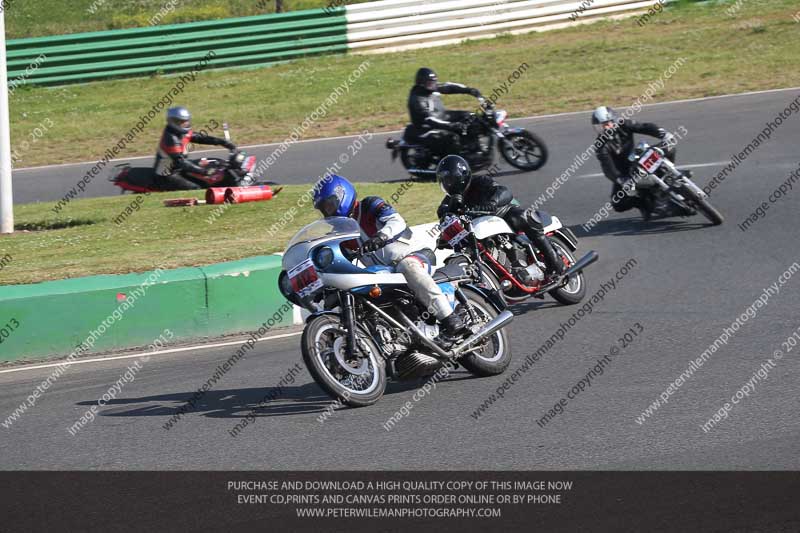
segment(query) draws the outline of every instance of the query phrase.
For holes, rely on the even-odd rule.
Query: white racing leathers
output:
[[[394,266],[397,272],[403,274],[412,292],[431,314],[435,315],[439,321],[452,314],[452,309],[447,299],[432,278],[432,267],[427,258],[417,252],[413,245],[412,232],[403,217],[381,198],[375,197],[367,197],[356,207],[356,217],[361,228],[362,240],[374,237],[379,234],[385,237],[388,243],[384,248],[363,257],[365,264]]]

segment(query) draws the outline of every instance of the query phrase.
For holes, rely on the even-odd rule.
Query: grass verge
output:
[[[188,0],[80,0],[15,0],[9,8],[6,20],[7,28],[7,37],[11,39],[136,27],[147,27],[152,18],[160,13],[159,24],[168,24],[275,13],[276,0]],[[329,4],[329,0],[283,0],[284,11],[323,8]],[[347,4],[359,3],[369,0],[348,0]]]
[[[643,27],[634,18],[600,22],[549,32],[469,42],[461,45],[391,54],[310,58],[267,68],[202,72],[177,100],[194,111],[197,126],[227,119],[239,145],[282,141],[367,59],[371,63],[365,72],[326,114],[302,134],[307,138],[400,128],[407,122],[406,99],[416,69],[424,64],[438,69],[442,78],[467,83],[489,93],[524,63],[530,65],[499,102],[515,116],[586,109],[601,104],[628,106],[678,58],[686,58],[681,67],[654,95],[653,102],[798,85],[800,61],[800,25],[791,18],[797,10],[796,0],[747,0],[734,18],[724,12],[730,3],[677,4],[652,17]],[[12,144],[21,157],[16,167],[98,159],[174,86],[176,78],[156,77],[148,79],[121,80],[55,88],[19,88],[11,100]],[[131,142],[119,157],[154,154],[162,123],[159,117]],[[473,99],[450,96],[447,103],[454,107],[475,105]],[[53,124],[42,134],[35,133],[44,121]],[[24,141],[29,143],[28,150],[18,150]]]
[[[286,244],[299,228],[320,217],[308,204],[280,231],[268,239],[268,229],[295,205],[309,186],[288,186],[271,201],[224,206],[204,206],[169,208],[163,206],[164,199],[193,196],[202,197],[199,193],[167,193],[142,196],[141,206],[119,225],[112,221],[138,198],[132,195],[74,201],[70,206],[69,216],[53,216],[50,203],[27,204],[17,207],[16,219],[17,228],[29,228],[0,238],[0,257],[11,258],[0,265],[0,284],[21,284],[98,274],[116,274],[146,271],[156,267],[171,268],[202,265],[283,251]],[[428,183],[414,183],[394,204],[411,225],[430,222],[442,195],[437,185]],[[402,184],[372,184],[358,184],[359,196],[378,195],[389,200]],[[215,218],[214,213],[221,208],[222,214]]]

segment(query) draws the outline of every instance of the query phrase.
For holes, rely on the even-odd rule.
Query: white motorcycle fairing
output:
[[[483,216],[473,219],[472,224],[474,234],[478,240],[482,240],[492,236],[504,234],[515,234],[506,221],[499,217],[495,216]],[[560,229],[564,226],[556,216],[552,216],[549,224],[544,229],[544,233],[548,234]]]

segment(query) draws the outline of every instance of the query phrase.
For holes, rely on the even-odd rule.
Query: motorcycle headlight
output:
[[[284,297],[288,300],[294,302],[296,298],[292,287],[291,282],[286,271],[282,271],[279,276],[278,283],[280,291]]]
[[[315,251],[312,258],[315,265],[318,269],[323,270],[332,264],[334,257],[333,250],[329,247],[325,246],[316,250]]]

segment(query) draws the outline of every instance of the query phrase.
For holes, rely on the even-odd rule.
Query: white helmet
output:
[[[598,133],[601,133],[603,129],[603,124],[610,122],[619,123],[619,116],[614,109],[604,106],[600,106],[594,110],[591,121],[594,128]]]

